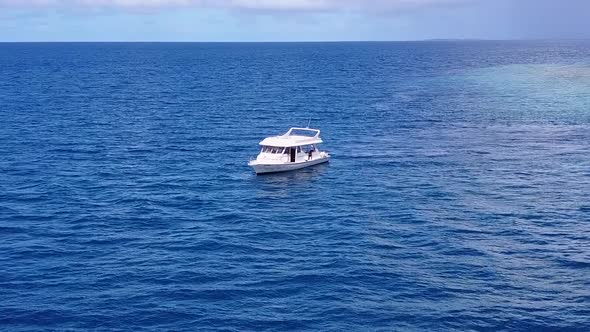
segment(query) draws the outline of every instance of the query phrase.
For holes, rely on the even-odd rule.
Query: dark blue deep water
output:
[[[590,331],[590,41],[538,41],[534,42],[482,42],[195,44],[0,44],[0,331],[60,331],[112,330],[145,331],[430,330]],[[305,126],[309,118],[320,130],[333,159],[330,164],[291,173],[257,176],[246,165],[261,138],[286,131],[290,126]]]

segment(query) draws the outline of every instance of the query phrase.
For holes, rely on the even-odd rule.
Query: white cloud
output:
[[[277,11],[326,11],[349,10],[374,11],[398,11],[461,4],[472,0],[0,0],[0,6],[6,6],[26,8],[37,7],[62,7],[69,8],[99,7],[142,8],[175,7],[211,7],[237,9]]]

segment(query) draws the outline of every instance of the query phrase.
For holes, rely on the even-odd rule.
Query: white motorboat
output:
[[[261,151],[257,157],[249,162],[249,166],[253,167],[257,174],[290,171],[328,162],[331,156],[325,151],[320,151],[316,145],[324,143],[319,136],[321,130],[306,128],[292,128],[284,135],[268,137],[259,143],[262,147]]]

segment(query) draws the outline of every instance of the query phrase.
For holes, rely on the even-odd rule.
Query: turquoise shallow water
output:
[[[590,101],[588,87],[590,87],[590,63],[580,62],[581,63],[569,64],[552,63],[546,64],[516,64],[496,66],[468,70],[455,77],[459,80],[465,80],[466,85],[472,85],[477,92],[485,96],[481,100],[488,100],[501,97],[502,101],[501,105],[492,102],[486,107],[492,116],[497,117],[500,111],[502,117],[515,118],[520,121],[580,123],[588,122],[588,109],[590,109]]]
[[[0,330],[206,330],[514,330],[590,330],[590,43],[577,41],[546,42],[303,43],[261,44],[0,44],[0,281]],[[306,124],[309,118],[321,131],[333,158],[330,164],[291,173],[256,177],[246,164],[262,138]]]

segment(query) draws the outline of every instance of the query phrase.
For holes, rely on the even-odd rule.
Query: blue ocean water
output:
[[[0,329],[12,331],[68,330],[191,331],[388,330],[500,331],[590,331],[590,41],[523,41],[515,42],[296,43],[154,43],[98,43],[0,44]],[[257,176],[246,165],[261,139],[307,123],[309,118],[321,133],[333,158],[330,164],[291,173]]]

